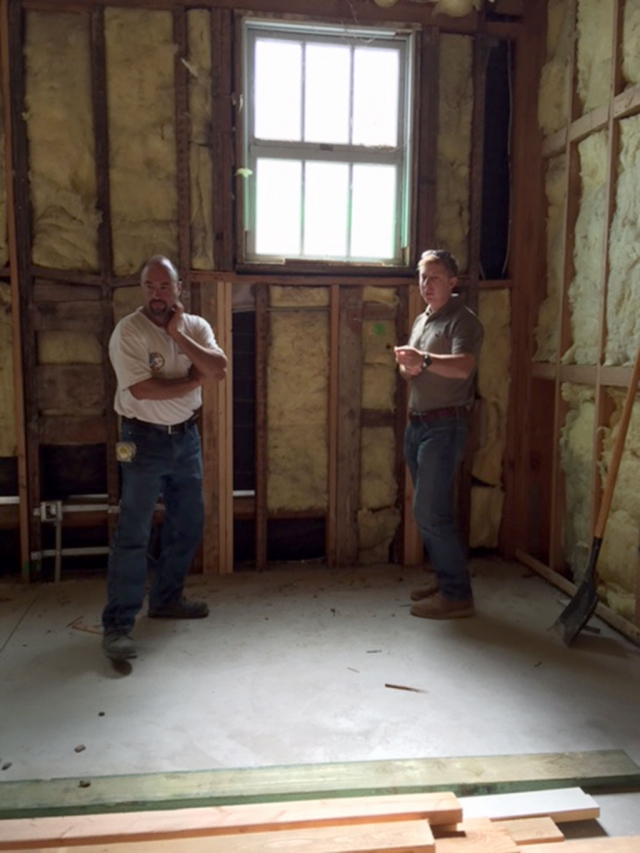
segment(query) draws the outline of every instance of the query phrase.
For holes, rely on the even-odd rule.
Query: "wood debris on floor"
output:
[[[449,792],[422,793],[249,804],[167,810],[0,820],[0,849],[82,853],[212,853],[276,853],[280,851],[316,853],[639,853],[640,837],[606,837],[566,840],[557,823],[595,819],[600,815],[596,801],[577,787],[522,793],[460,798]]]

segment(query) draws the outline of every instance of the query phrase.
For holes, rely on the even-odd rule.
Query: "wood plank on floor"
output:
[[[556,823],[571,822],[599,818],[600,810],[595,800],[578,787],[537,791],[515,792],[502,794],[460,798],[465,820],[472,817],[487,817],[495,820],[550,816]]]
[[[311,800],[276,803],[233,805],[207,808],[122,813],[118,814],[85,815],[5,820],[0,826],[0,850],[100,844],[208,836],[238,832],[260,832],[286,829],[296,827],[401,820],[427,819],[431,826],[458,823],[462,818],[462,809],[455,795],[449,792],[357,798],[337,798],[330,800]]]
[[[564,841],[564,835],[555,822],[550,816],[541,817],[510,819],[496,821],[500,826],[505,829],[518,845],[527,845],[545,843],[556,843]]]
[[[453,827],[433,827],[433,833],[436,845],[436,853],[519,853],[520,848],[506,830],[498,823],[485,818],[473,818],[464,821]]]
[[[627,787],[640,783],[640,767],[622,750],[600,750],[589,752],[418,759],[287,766],[225,770],[140,774],[91,778],[89,787],[79,787],[80,778],[1,782],[0,817],[20,817],[149,809],[222,805],[234,803],[439,791],[452,791],[459,796],[582,785],[589,788],[622,786]]]
[[[242,832],[229,835],[217,835],[213,843],[211,838],[194,838],[154,840],[72,847],[73,853],[213,853],[256,853],[262,851],[289,853],[300,851],[307,853],[435,853],[435,841],[427,820],[394,820],[387,822],[298,828],[281,830],[274,832]],[[51,849],[31,846],[32,853]],[[68,848],[58,847],[60,853]],[[504,853],[501,849],[494,853]]]
[[[526,853],[637,853],[640,849],[640,836],[625,836],[621,837],[603,837],[565,841],[562,845],[552,844],[541,844],[531,845],[526,848]]]

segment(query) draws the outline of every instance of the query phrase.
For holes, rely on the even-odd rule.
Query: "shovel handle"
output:
[[[637,353],[634,367],[628,388],[611,459],[607,473],[603,495],[594,533],[594,538],[602,539],[604,534],[617,477],[618,472],[638,385],[640,381],[640,348]]]

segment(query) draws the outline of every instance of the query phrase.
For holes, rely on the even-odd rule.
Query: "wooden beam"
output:
[[[255,348],[255,442],[255,552],[256,570],[261,571],[266,570],[267,560],[268,453],[267,441],[268,427],[267,396],[268,392],[268,366],[270,334],[269,299],[269,287],[265,284],[256,285]]]
[[[336,565],[341,566],[354,566],[357,562],[359,545],[357,515],[360,504],[361,442],[361,421],[363,352],[362,337],[362,292],[359,288],[341,287],[339,293],[338,363],[337,461],[336,506]]]
[[[595,378],[595,410],[592,439],[592,464],[590,488],[590,538],[593,537],[602,499],[602,481],[600,463],[603,447],[603,427],[607,426],[613,410],[613,403],[603,384],[602,369],[607,339],[607,306],[609,267],[609,237],[615,209],[615,202],[620,145],[620,123],[614,113],[614,103],[617,93],[623,88],[622,63],[623,3],[619,0],[614,0],[612,13],[613,17],[611,55],[611,75],[609,101],[607,105],[608,147],[603,230],[601,248],[600,301],[599,305],[600,321],[597,362]]]
[[[426,820],[434,827],[460,822],[463,811],[455,794],[444,792],[394,795],[371,797],[345,797],[332,799],[232,805],[203,808],[190,808],[155,811],[7,820],[2,823],[3,834],[0,850],[12,849],[49,848],[60,846],[99,845],[178,839],[217,838],[221,835],[273,831],[322,825],[340,826],[346,823],[368,824],[394,820]]]
[[[213,169],[213,190],[212,195],[213,213],[214,265],[216,269],[234,270],[234,235],[241,221],[235,218],[234,203],[234,147],[236,139],[234,132],[233,105],[234,52],[233,45],[236,34],[230,11],[222,8],[212,8],[211,13],[212,86],[212,112],[211,153]]]
[[[23,581],[30,580],[32,567],[31,554],[41,550],[41,535],[40,524],[34,512],[39,502],[40,491],[37,412],[35,382],[36,352],[34,331],[30,328],[30,303],[31,225],[28,150],[26,123],[23,10],[19,0],[3,0],[0,27],[5,139],[5,189],[7,201],[7,223],[11,280],[15,410],[18,452],[18,486],[20,501],[20,540]]]
[[[203,482],[205,517],[202,551],[202,567],[204,573],[230,573],[233,569],[233,386],[231,284],[220,280],[214,287],[203,288],[201,292],[201,315],[210,322],[214,330],[218,344],[222,347],[229,361],[226,378],[219,383],[207,383],[203,388],[203,404],[201,420],[203,457]]]
[[[332,568],[338,565],[338,522],[337,518],[338,506],[338,447],[339,401],[339,355],[340,333],[340,287],[336,283],[329,286],[329,343],[328,422],[328,451],[327,504],[325,551],[327,565]]]
[[[116,389],[116,382],[109,358],[109,341],[113,328],[112,289],[110,283],[112,272],[112,244],[109,157],[109,134],[106,71],[106,51],[104,29],[104,9],[96,8],[90,13],[90,47],[91,81],[97,197],[97,207],[101,214],[98,230],[98,250],[101,284],[101,323],[100,336],[102,352],[104,392],[108,401],[104,419],[104,441],[106,445],[106,463],[107,499],[109,506],[115,508],[119,502],[119,474],[115,451],[115,446],[118,439],[118,419],[112,404]],[[114,532],[118,515],[113,511],[108,518],[110,536]]]
[[[535,347],[533,315],[537,308],[536,299],[537,283],[545,280],[545,214],[544,181],[541,154],[542,137],[538,124],[536,99],[531,97],[531,91],[538,91],[540,73],[544,60],[546,21],[546,3],[536,0],[525,6],[525,34],[515,48],[512,157],[513,171],[512,216],[512,242],[509,261],[509,278],[519,283],[511,292],[511,354],[509,397],[509,414],[504,462],[505,507],[499,537],[500,549],[510,558],[518,545],[527,540],[530,513],[529,428],[534,403],[532,398],[531,365]]]
[[[174,109],[176,172],[178,266],[182,286],[181,298],[188,310],[197,312],[199,307],[194,301],[195,294],[191,294],[191,232],[190,228],[191,214],[190,157],[189,145],[190,131],[188,77],[188,70],[185,64],[189,56],[186,12],[184,7],[176,6],[173,11],[173,39],[175,47],[174,60]]]

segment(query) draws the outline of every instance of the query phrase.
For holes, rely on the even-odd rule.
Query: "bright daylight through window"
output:
[[[338,27],[309,27],[253,20],[245,20],[245,159],[244,172],[245,255],[250,260],[306,259],[394,264],[403,262],[407,240],[410,98],[411,35]]]

